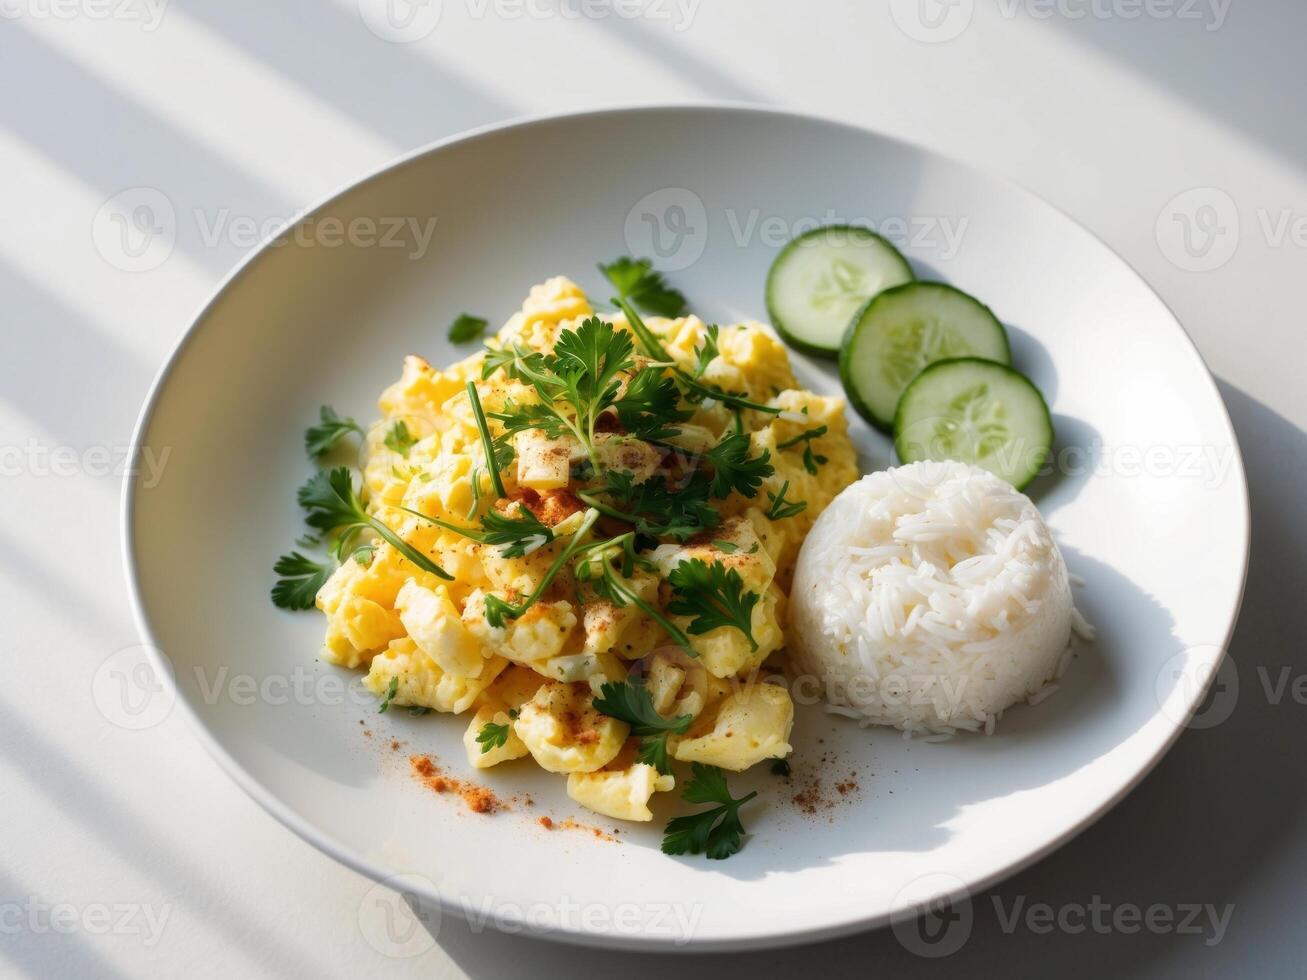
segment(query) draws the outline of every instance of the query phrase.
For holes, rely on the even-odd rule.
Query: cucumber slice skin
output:
[[[815,342],[812,338],[800,336],[786,324],[778,298],[784,268],[794,251],[815,237],[836,234],[844,234],[861,240],[867,246],[877,247],[886,262],[890,284],[887,288],[916,280],[915,275],[908,261],[893,244],[870,228],[856,225],[826,225],[808,231],[791,240],[774,259],[767,276],[765,288],[765,300],[771,323],[788,345],[804,353],[822,358],[835,358],[840,351],[843,337],[842,332],[830,346]],[[872,299],[883,289],[866,298]]]
[[[988,469],[1022,491],[1041,471],[1050,456],[1055,433],[1050,411],[1042,393],[1031,380],[1011,366],[980,358],[955,358],[935,362],[924,369],[902,394],[897,407],[894,428],[895,452],[902,464],[937,457],[913,452],[906,439],[908,429],[912,426],[914,410],[923,397],[930,397],[932,388],[947,392],[950,386],[959,391],[981,379],[1007,388],[1009,409],[1016,401],[1015,411],[1029,449],[1027,456],[1018,466],[995,468],[979,458],[967,458],[969,454],[960,454],[949,457]]]
[[[923,294],[935,293],[951,302],[961,301],[976,323],[984,322],[989,335],[982,343],[970,343],[971,350],[952,357],[974,356],[1004,364],[1011,364],[1011,346],[1006,329],[990,308],[969,294],[946,283],[930,281],[912,281],[883,291],[868,301],[851,320],[840,348],[838,364],[844,390],[855,410],[872,426],[888,434],[894,432],[894,415],[901,395],[915,377],[909,379],[900,391],[893,393],[893,407],[879,411],[871,403],[866,391],[875,383],[858,377],[856,358],[858,334],[875,322],[871,318],[898,302],[911,298],[921,299]]]

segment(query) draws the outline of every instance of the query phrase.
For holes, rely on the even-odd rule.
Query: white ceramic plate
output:
[[[1230,424],[1211,377],[1172,314],[1125,263],[1072,220],[1026,193],[915,147],[849,126],[766,110],[686,107],[611,111],[546,119],[482,131],[417,153],[329,199],[291,243],[261,249],[216,291],[160,375],[141,416],[137,444],[171,452],[158,486],[126,485],[124,543],[142,630],[174,673],[180,705],[217,759],[247,791],[295,831],[337,859],[377,879],[402,873],[406,891],[433,908],[509,924],[522,916],[549,935],[586,943],[652,948],[745,948],[815,939],[881,924],[896,910],[936,893],[961,894],[989,885],[1067,840],[1118,801],[1159,759],[1199,703],[1234,622],[1245,574],[1248,513],[1243,473]],[[1077,602],[1099,631],[1049,700],[1010,711],[995,736],[924,745],[802,708],[795,732],[795,773],[818,772],[823,752],[839,756],[831,778],[856,769],[860,790],[814,818],[787,801],[793,791],[764,768],[734,783],[763,791],[746,813],[748,847],[727,862],[664,857],[657,847],[670,799],[653,826],[623,831],[620,843],[537,825],[539,814],[611,826],[569,804],[561,781],[522,763],[484,777],[499,792],[531,791],[536,807],[482,818],[412,780],[403,756],[425,751],[462,770],[464,720],[388,712],[340,693],[346,674],[315,661],[324,623],[316,613],[280,613],[268,600],[272,561],[303,532],[293,490],[311,472],[301,435],[322,402],[365,420],[409,351],[440,365],[466,354],[445,341],[445,326],[465,309],[502,322],[534,283],[561,272],[606,298],[594,263],[628,253],[651,255],[708,320],[765,319],[763,280],[776,249],[794,232],[831,220],[866,220],[899,240],[921,277],[940,277],[984,299],[1012,329],[1014,361],[1044,390],[1055,416],[1064,474],[1039,480],[1031,491],[1059,537],[1072,570],[1087,579]],[[891,464],[889,443],[855,419],[852,428],[868,469]],[[839,390],[829,366],[794,357],[804,381],[821,390]]]

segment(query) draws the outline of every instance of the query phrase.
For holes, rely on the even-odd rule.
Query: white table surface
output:
[[[422,39],[403,44],[378,36],[380,2],[346,0],[2,0],[0,13],[0,597],[5,673],[0,705],[0,974],[39,976],[441,976],[713,975],[725,968],[778,977],[810,966],[892,975],[1301,976],[1307,943],[1299,908],[1307,862],[1301,756],[1307,711],[1291,685],[1306,669],[1297,617],[1307,573],[1300,490],[1307,475],[1307,126],[1307,7],[1295,0],[1102,0],[822,2],[651,0],[435,0],[414,10]],[[411,958],[385,958],[359,935],[359,907],[371,886],[279,826],[225,777],[175,716],[141,733],[111,725],[90,695],[97,667],[135,641],[119,555],[117,468],[148,383],[205,295],[246,250],[245,226],[279,220],[408,149],[473,126],[525,115],[628,101],[739,99],[816,111],[917,141],[1025,185],[1075,216],[1125,256],[1176,310],[1217,376],[1243,445],[1255,511],[1249,592],[1232,651],[1240,687],[1235,711],[1220,725],[1187,733],[1157,771],[1121,806],[1069,846],[975,901],[971,938],[951,957],[920,959],[887,931],[790,951],[677,961],[584,951],[442,923],[438,944]],[[178,216],[176,249],[154,269],[127,272],[98,251],[95,235],[118,230],[102,206],[124,190],[147,187],[165,194]],[[1133,931],[1117,910],[1163,905],[1182,920],[1189,905],[1232,910],[1225,925]],[[1176,233],[1186,219],[1217,238],[1186,253]],[[1027,910],[1045,903],[1073,927],[1045,929]]]

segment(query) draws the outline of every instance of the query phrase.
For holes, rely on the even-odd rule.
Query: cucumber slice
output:
[[[839,356],[840,377],[853,405],[864,418],[881,429],[890,432],[901,394],[922,369],[933,362],[949,358],[978,357],[1010,364],[1010,350],[1005,329],[988,308],[966,293],[940,282],[914,282],[887,289],[868,302],[850,323]]]
[[[1021,490],[1039,473],[1052,448],[1053,428],[1049,411],[1040,391],[1023,375],[1009,366],[978,358],[960,358],[936,362],[923,370],[904,392],[897,408],[895,423],[895,451],[903,463],[926,459],[963,461],[983,467]]]
[[[907,261],[888,241],[866,227],[833,224],[815,229],[791,240],[773,262],[766,282],[766,302],[773,325],[786,341],[797,349],[820,356],[834,356],[838,351],[851,317],[867,300],[889,287],[912,281],[915,277]]]

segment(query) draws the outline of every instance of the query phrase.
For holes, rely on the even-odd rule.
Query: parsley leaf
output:
[[[488,324],[486,319],[478,317],[462,312],[453,322],[449,328],[448,335],[450,342],[458,344],[470,342],[482,336]]]
[[[500,556],[504,558],[520,558],[554,540],[553,530],[540,522],[529,509],[519,505],[519,516],[509,516],[492,510],[482,517],[482,527],[486,533],[480,538],[484,543],[502,546]]]
[[[338,559],[344,553],[356,534],[363,529],[370,529],[389,543],[405,558],[420,568],[447,580],[453,580],[451,576],[429,558],[402,539],[387,525],[367,512],[354,488],[349,468],[343,466],[318,472],[299,488],[297,495],[300,505],[307,511],[306,520],[310,527],[325,533],[334,531],[339,535],[333,549]]]
[[[734,433],[705,453],[705,458],[711,463],[714,471],[711,484],[712,496],[725,499],[734,490],[746,497],[754,497],[763,480],[775,471],[770,464],[770,451],[764,450],[761,456],[749,457],[750,439],[746,433]]]
[[[693,720],[691,715],[683,715],[668,719],[657,712],[647,688],[642,684],[626,682],[604,683],[600,690],[600,696],[593,700],[593,708],[603,714],[625,722],[631,727],[631,734],[642,738],[638,761],[653,765],[663,775],[671,772],[667,743],[668,734],[685,734]]]
[[[509,724],[497,724],[492,721],[484,724],[481,728],[476,738],[477,743],[481,745],[481,753],[485,754],[495,748],[502,747],[507,744],[509,733]]]
[[[384,445],[393,451],[407,457],[409,450],[418,441],[411,434],[405,421],[401,419],[395,422],[384,439]]]
[[[661,850],[666,854],[705,853],[712,860],[726,859],[739,851],[743,845],[744,829],[739,817],[739,809],[758,794],[754,791],[738,799],[731,796],[725,777],[717,767],[695,762],[692,766],[693,777],[682,796],[689,803],[718,803],[710,809],[674,818],[666,826]]]
[[[668,317],[678,317],[684,315],[687,303],[683,294],[667,285],[661,273],[654,271],[650,260],[621,257],[608,264],[600,264],[598,268],[616,289],[621,299],[630,301],[647,314]]]
[[[320,409],[320,421],[318,425],[308,428],[305,433],[305,447],[310,458],[317,459],[324,455],[343,437],[351,432],[362,436],[366,433],[353,418],[339,416],[331,406],[322,405]]]
[[[381,701],[378,709],[378,713],[384,713],[388,710],[398,691],[399,679],[398,675],[394,675],[391,679],[387,688],[386,692]]]
[[[703,374],[713,359],[719,355],[718,340],[720,328],[715,324],[706,326],[706,335],[702,344],[695,348],[696,364],[693,377],[698,380]]]
[[[752,611],[760,600],[759,594],[746,589],[738,571],[715,561],[710,565],[697,557],[678,564],[667,576],[675,597],[666,605],[670,614],[693,617],[686,630],[693,635],[701,635],[721,627],[732,627],[743,633],[754,651],[759,647],[751,632]]]
[[[769,490],[767,495],[772,504],[765,513],[771,521],[777,521],[794,516],[806,509],[807,501],[786,501],[785,497],[789,487],[789,481],[784,481],[779,494],[772,494]]]
[[[661,368],[647,367],[640,370],[629,382],[624,393],[613,404],[619,420],[629,434],[645,441],[665,440],[677,434],[674,426],[689,419],[694,413],[680,409],[680,392],[673,378],[664,375]]]
[[[281,577],[271,590],[272,600],[277,607],[299,611],[313,607],[317,593],[336,568],[334,564],[319,563],[297,552],[292,552],[278,558],[274,566],[274,573]]]
[[[606,482],[604,491],[614,502],[616,509],[603,507],[595,502],[592,494],[582,492],[579,496],[588,503],[598,507],[609,516],[630,521],[640,534],[652,537],[668,537],[685,540],[719,523],[719,514],[709,505],[710,481],[703,473],[695,473],[684,486],[671,488],[664,478],[658,476],[636,483],[629,472],[610,470],[605,474]]]
[[[497,421],[501,424],[508,435],[531,430],[541,430],[547,438],[557,439],[572,432],[565,419],[560,418],[554,409],[543,403],[519,403],[510,398],[505,400],[504,411],[488,413],[488,417]]]
[[[599,414],[616,401],[620,388],[618,373],[634,368],[632,357],[634,349],[630,335],[624,331],[616,331],[612,324],[590,316],[577,329],[563,331],[556,342],[553,357],[546,362],[563,384],[563,396],[576,412],[577,426],[587,438],[582,440],[588,445],[593,443],[595,425]]]

